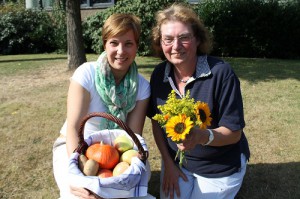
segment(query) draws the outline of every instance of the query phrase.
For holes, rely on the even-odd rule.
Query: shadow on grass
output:
[[[240,79],[246,80],[251,83],[257,83],[261,81],[271,81],[289,79],[295,79],[300,81],[300,60],[283,60],[271,59],[241,58],[221,58],[231,64],[232,67]],[[162,61],[158,59],[152,59],[146,58],[146,64],[139,64],[138,67],[144,72],[142,73],[150,76],[153,70],[157,64]]]
[[[257,83],[261,81],[271,81],[289,79],[295,79],[300,81],[300,60],[281,60],[273,59],[251,58],[220,58],[230,63],[239,78],[247,81],[251,83]],[[138,67],[142,73],[146,76],[150,76],[156,65],[162,61],[158,58],[150,57],[138,57],[137,59]],[[36,58],[31,55],[26,58],[27,56],[20,55],[15,58],[7,59],[0,60],[0,63],[16,62],[29,61],[40,61],[63,60],[68,58],[65,56],[59,56],[49,57],[48,55],[44,55],[47,57],[40,57],[36,56]]]
[[[225,60],[230,63],[239,78],[247,81],[252,83],[256,83],[262,81],[269,81],[289,79],[293,79],[300,80],[300,60],[286,60],[266,59],[236,58],[230,59],[232,58],[226,58]]]
[[[299,181],[300,183],[300,162],[291,162],[289,163],[263,164],[249,164],[247,167],[247,171],[244,180],[243,184],[238,194],[235,199],[260,199],[264,198],[273,199],[280,199],[284,198],[293,199],[300,199]],[[152,175],[149,183],[149,187],[148,192],[154,196],[159,199],[159,188],[160,184],[159,180],[160,176],[160,171],[152,171]]]
[[[160,171],[153,171],[151,172],[151,176],[148,186],[148,193],[149,193],[154,196],[158,199],[161,197],[159,197],[160,183]]]
[[[300,183],[300,162],[289,162],[291,163],[261,164],[248,165],[243,185],[236,199],[260,199],[264,198],[273,199],[280,199],[284,198],[295,199],[300,199],[299,181]]]
[[[12,59],[0,60],[0,63],[12,62],[16,62],[31,61],[43,61],[56,60],[60,59],[65,60],[68,58],[66,57],[46,57],[44,58],[26,58],[22,59],[20,58],[16,59]]]

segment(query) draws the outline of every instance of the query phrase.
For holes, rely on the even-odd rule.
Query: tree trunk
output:
[[[68,68],[71,69],[75,69],[83,63],[86,62],[86,58],[84,49],[84,45],[82,33],[81,19],[80,6],[80,0],[67,0],[66,2],[67,24],[67,32],[68,54]]]

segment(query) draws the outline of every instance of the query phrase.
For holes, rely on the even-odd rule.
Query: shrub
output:
[[[137,15],[141,20],[142,31],[141,33],[139,49],[139,55],[151,55],[151,29],[154,23],[155,13],[159,10],[172,3],[176,0],[134,0],[136,1],[128,0],[122,0],[117,2],[115,6],[114,6],[99,12],[96,14],[87,18],[87,19],[83,24],[84,35],[86,46],[91,46],[91,49],[98,53],[99,53],[103,50],[103,46],[101,38],[101,28],[104,22],[111,14],[116,13],[131,13]],[[178,0],[175,2],[187,2],[184,0]]]
[[[265,57],[288,58],[294,58],[300,55],[300,22],[300,1],[294,0],[286,1],[272,0],[268,1],[258,0],[204,0],[196,8],[197,11],[211,31],[214,37],[214,47],[213,54],[221,56]]]
[[[54,37],[53,45],[55,45],[55,51],[57,51],[59,53],[66,53],[67,51],[67,31],[66,16],[66,12],[64,8],[62,6],[61,8],[58,6],[54,6],[52,12],[51,18],[53,23]]]
[[[14,3],[9,1],[7,2],[4,3],[6,4],[0,4],[0,15],[1,15],[11,12],[16,12],[24,9],[24,4],[22,2],[18,3]]]
[[[35,53],[51,52],[55,49],[54,38],[54,32],[50,17],[47,13],[40,11],[25,10],[21,10],[16,12],[9,12],[0,16],[0,29],[2,30],[0,33],[0,53],[3,54]]]

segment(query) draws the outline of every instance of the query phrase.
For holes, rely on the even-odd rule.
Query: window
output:
[[[81,6],[81,8],[106,8],[114,5],[116,1],[114,0],[80,0]],[[47,9],[52,9],[52,7],[54,4],[55,0],[26,0],[25,5],[26,3],[26,8],[30,8],[34,9],[38,8]],[[0,4],[1,3],[5,4],[9,0],[0,0]],[[21,1],[19,0],[14,0],[17,1]],[[64,2],[66,1],[61,1]]]
[[[9,2],[16,3],[21,3],[20,0],[1,0],[0,3],[0,4],[11,3]]]
[[[41,3],[42,3],[42,7],[45,9],[51,9],[53,5],[54,1],[55,0],[42,0]]]
[[[192,4],[197,4],[201,1],[199,0],[189,0],[188,2]]]
[[[115,2],[115,0],[81,0],[81,8],[93,8],[93,7],[97,8],[102,7],[106,7],[113,6]]]

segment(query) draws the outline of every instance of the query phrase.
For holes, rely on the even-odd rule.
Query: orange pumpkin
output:
[[[119,154],[118,152],[113,146],[104,144],[102,142],[100,143],[96,143],[89,146],[86,152],[86,156],[88,159],[92,159],[98,162],[101,169],[111,169],[115,167],[115,166],[119,161]]]
[[[108,169],[100,169],[98,172],[97,176],[101,178],[106,178],[114,176],[113,175],[112,171]]]

